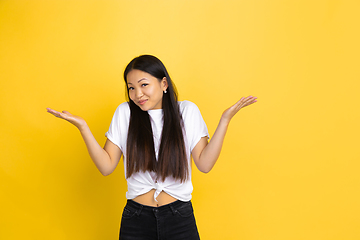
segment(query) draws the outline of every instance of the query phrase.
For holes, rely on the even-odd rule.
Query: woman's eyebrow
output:
[[[143,80],[149,80],[147,78],[143,78],[139,80],[138,79],[138,83],[142,81]],[[132,85],[132,83],[130,82],[126,83],[129,85]]]

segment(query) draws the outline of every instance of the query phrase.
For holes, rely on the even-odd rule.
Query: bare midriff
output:
[[[165,192],[164,191],[160,192],[160,193],[156,199],[157,199],[157,202],[155,201],[154,196],[156,190],[154,189],[153,189],[148,192],[137,197],[133,199],[132,200],[143,205],[151,206],[153,207],[157,207],[162,206],[178,200]]]

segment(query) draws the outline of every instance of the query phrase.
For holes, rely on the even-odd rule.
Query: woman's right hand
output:
[[[80,130],[87,125],[84,119],[78,116],[73,115],[67,111],[65,111],[59,112],[50,108],[47,108],[47,112],[48,112],[56,117],[63,119],[71,123],[77,127]]]

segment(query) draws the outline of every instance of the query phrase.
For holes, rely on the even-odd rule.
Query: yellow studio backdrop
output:
[[[240,111],[231,122],[220,158],[209,175],[193,170],[193,203],[201,239],[284,240],[311,240],[360,239],[360,207],[359,94],[359,43],[360,1],[341,1],[333,0],[305,1],[277,0],[271,1],[175,0],[157,1],[134,0],[101,1],[87,0],[1,0],[0,5],[0,127],[0,239],[118,239],[119,224],[125,201],[126,183],[121,162],[111,176],[103,177],[90,159],[78,130],[68,123],[46,113],[46,107],[67,111],[85,118],[98,142],[103,145],[112,116],[117,106],[125,100],[125,90],[122,75],[125,66],[132,58],[141,54],[153,54],[160,58],[167,67],[178,89],[181,100],[190,100],[198,105],[212,135],[223,111],[243,96],[253,95],[259,98],[257,103]]]

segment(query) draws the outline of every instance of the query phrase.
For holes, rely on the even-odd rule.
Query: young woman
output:
[[[123,212],[120,230],[120,239],[182,239],[186,240],[199,239],[191,201],[191,194],[193,189],[191,181],[191,155],[195,164],[200,171],[206,173],[212,169],[219,156],[227,128],[232,117],[242,108],[256,102],[256,97],[251,96],[241,99],[223,113],[217,128],[212,138],[208,143],[209,136],[206,125],[196,105],[188,101],[178,102],[175,86],[162,62],[156,57],[149,55],[143,55],[133,59],[127,66],[124,73],[124,77],[127,88],[128,101],[119,105],[114,114],[109,130],[106,134],[107,139],[104,148],[99,145],[93,136],[85,120],[66,111],[59,112],[48,108],[48,112],[57,117],[67,120],[79,129],[92,159],[101,173],[106,176],[113,172],[123,154],[125,172],[128,188],[126,195],[128,200]]]

